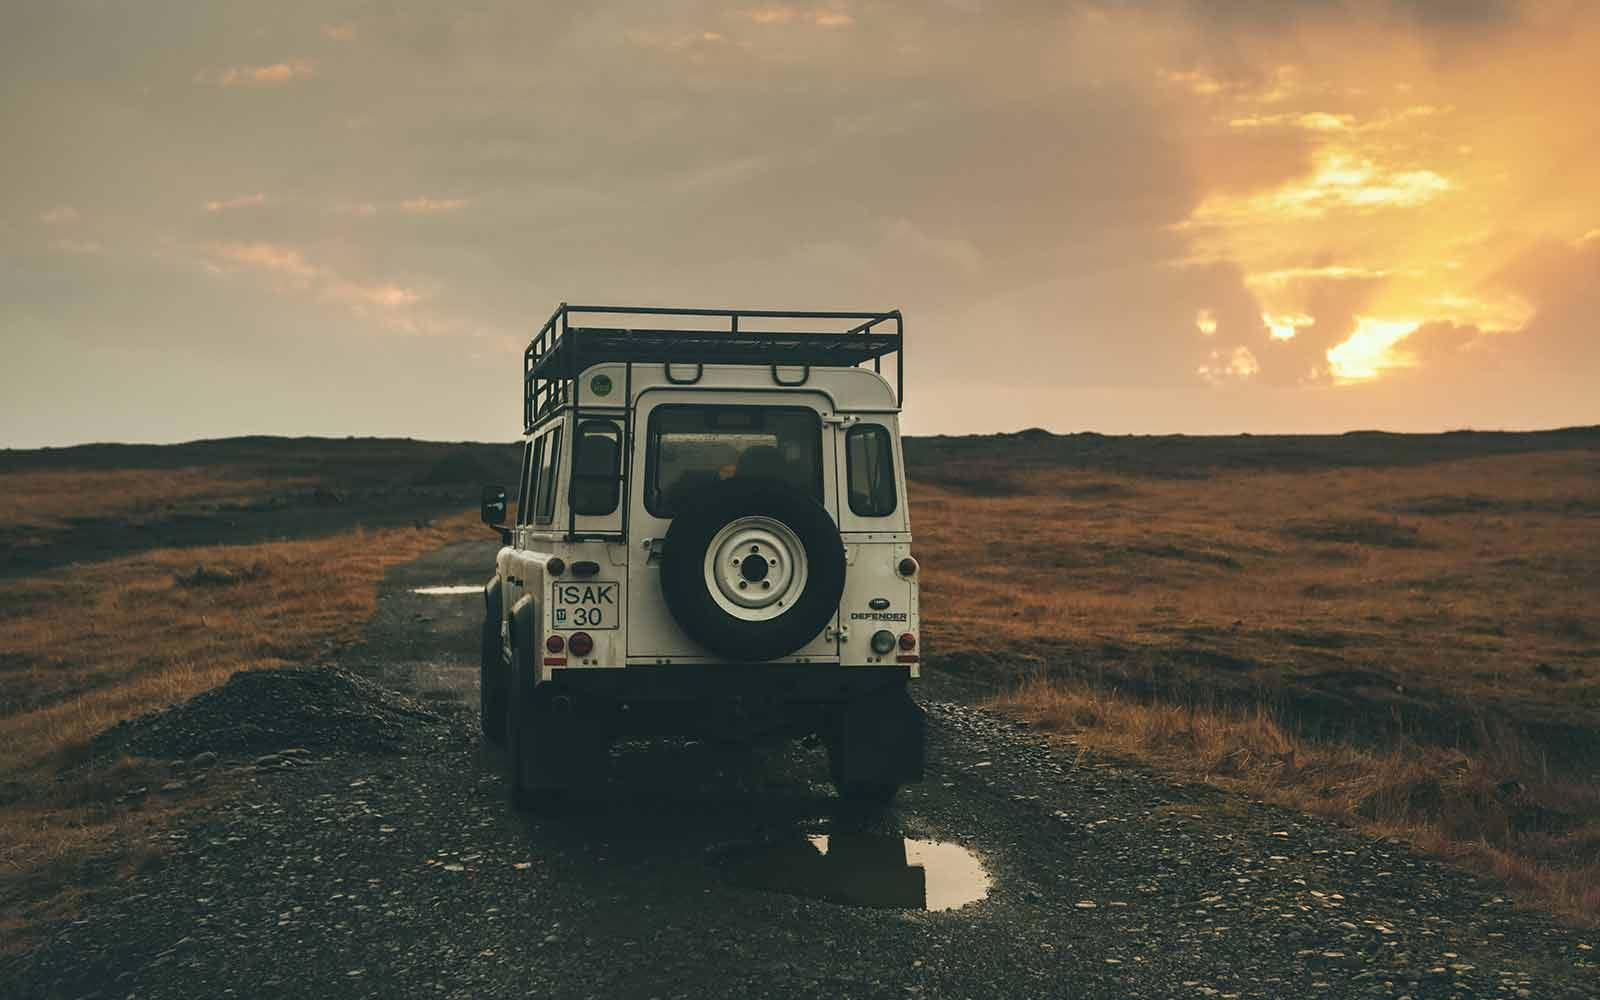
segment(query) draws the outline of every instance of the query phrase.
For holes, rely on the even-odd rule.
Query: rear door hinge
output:
[[[847,642],[849,638],[849,624],[835,626],[831,625],[827,626],[824,631],[824,640],[829,641]]]

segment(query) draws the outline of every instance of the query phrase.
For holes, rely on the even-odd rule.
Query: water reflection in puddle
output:
[[[411,593],[430,596],[449,596],[481,593],[483,589],[482,585],[449,585],[447,586],[434,586],[414,588]]]
[[[849,905],[938,911],[956,908],[986,897],[991,879],[974,854],[954,843],[856,833],[803,836],[738,853],[729,858],[729,879],[737,886],[781,892]]]

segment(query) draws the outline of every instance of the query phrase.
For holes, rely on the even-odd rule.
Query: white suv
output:
[[[922,715],[906,689],[919,672],[918,565],[912,555],[899,428],[903,326],[900,313],[790,312],[561,305],[524,354],[524,459],[513,521],[506,489],[486,486],[481,516],[503,537],[494,577],[487,583],[481,666],[481,725],[488,741],[508,744],[514,802],[534,807],[597,777],[611,741],[620,736],[691,735],[720,740],[818,734],[826,741],[834,783],[844,797],[886,802],[902,783],[922,778]],[[886,357],[894,361],[895,385],[880,374]]]

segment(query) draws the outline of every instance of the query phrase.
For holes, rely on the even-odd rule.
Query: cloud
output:
[[[1368,212],[1390,208],[1410,208],[1426,204],[1453,188],[1450,180],[1430,169],[1398,170],[1348,151],[1334,150],[1319,154],[1313,172],[1269,191],[1242,196],[1224,195],[1209,197],[1196,208],[1187,224],[1225,226],[1258,225],[1318,219],[1338,211]]]
[[[216,244],[209,249],[211,257],[236,264],[286,275],[306,282],[319,277],[325,272],[307,262],[301,250],[278,244],[258,243],[228,243]]]
[[[105,252],[105,248],[100,242],[93,240],[83,240],[67,238],[62,238],[51,241],[50,248],[56,252],[72,255],[100,255]]]
[[[1419,29],[1444,33],[1503,27],[1522,18],[1530,5],[1520,0],[1225,0],[1099,0],[1102,6],[1125,8],[1131,6],[1180,16],[1230,34],[1250,33],[1259,34],[1298,30],[1309,34],[1332,23],[1362,19],[1383,23],[1409,21]]]
[[[1334,114],[1318,111],[1301,113],[1264,115],[1256,114],[1246,115],[1230,119],[1228,124],[1231,129],[1238,130],[1273,127],[1290,127],[1320,132],[1347,131],[1355,125],[1354,116],[1347,114]]]
[[[78,211],[70,205],[57,205],[40,214],[40,221],[47,225],[69,225],[77,222],[80,218]]]
[[[1309,111],[1268,114],[1248,113],[1228,119],[1228,127],[1236,132],[1260,129],[1297,129],[1310,132],[1331,133],[1371,132],[1392,129],[1410,120],[1451,112],[1455,108],[1430,105],[1418,105],[1395,111],[1387,111],[1366,120],[1350,112]]]
[[[1273,314],[1263,313],[1262,320],[1273,337],[1279,340],[1291,340],[1301,328],[1314,326],[1316,322],[1314,317],[1301,313]]]
[[[627,31],[626,36],[630,43],[642,48],[669,51],[683,51],[688,53],[693,62],[703,62],[708,52],[719,50],[726,51],[731,41],[721,32],[713,30],[699,30],[684,32],[671,32],[640,28]],[[748,47],[748,43],[739,43],[740,48]]]
[[[784,25],[794,23],[805,24],[825,28],[840,28],[854,26],[855,18],[847,12],[836,8],[822,7],[804,9],[786,5],[769,5],[760,7],[743,9],[739,15],[758,25]]]
[[[264,193],[255,193],[224,200],[213,200],[205,203],[206,212],[216,213],[239,208],[263,205],[267,199]]]
[[[442,199],[436,199],[425,197],[417,197],[400,202],[401,211],[412,214],[439,214],[457,211],[467,206],[469,202],[465,199],[458,198]]]
[[[213,72],[203,72],[196,75],[194,82],[224,87],[244,86],[255,87],[271,87],[311,78],[316,75],[315,64],[308,60],[296,59],[268,65],[240,65]]]
[[[1307,280],[1372,280],[1386,277],[1395,272],[1389,269],[1342,265],[1317,265],[1292,267],[1254,273],[1246,275],[1246,284],[1252,287],[1274,287]]]
[[[416,290],[390,283],[361,284],[339,280],[331,280],[325,290],[327,297],[344,302],[393,309],[414,305],[422,298]]]
[[[1198,367],[1197,372],[1203,379],[1215,385],[1220,385],[1249,379],[1260,373],[1261,366],[1255,355],[1247,346],[1239,345],[1226,355],[1219,351],[1211,351],[1207,363]]]
[[[1186,88],[1194,96],[1209,97],[1223,93],[1229,86],[1208,72],[1197,70],[1178,71],[1168,70],[1160,75],[1166,82]]]
[[[1387,369],[1406,366],[1412,363],[1410,358],[1394,350],[1395,346],[1416,331],[1423,321],[1415,318],[1390,318],[1370,316],[1356,316],[1356,328],[1347,339],[1326,352],[1331,374],[1336,381],[1349,382],[1376,377]]]
[[[254,273],[269,292],[289,298],[299,298],[336,306],[372,326],[391,332],[424,337],[459,337],[501,343],[506,336],[499,326],[472,315],[440,308],[437,302],[439,285],[431,281],[426,290],[412,282],[351,276],[346,270],[319,263],[296,245],[271,241],[214,242],[198,246],[201,262],[207,271],[222,278],[232,273]]]
[[[204,249],[212,264],[232,265],[262,272],[284,280],[273,287],[278,291],[314,294],[320,298],[357,307],[366,315],[365,306],[385,311],[401,311],[419,303],[423,296],[415,289],[391,281],[365,282],[353,280],[328,267],[312,263],[301,250],[293,246],[266,242],[215,243]],[[395,319],[384,324],[410,330],[415,328],[414,320]]]

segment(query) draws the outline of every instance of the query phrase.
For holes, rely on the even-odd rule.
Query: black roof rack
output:
[[[779,377],[778,366],[810,368],[858,366],[870,360],[879,372],[885,355],[896,354],[896,399],[903,402],[903,318],[898,310],[879,312],[753,310],[576,305],[561,304],[530,342],[524,354],[525,431],[531,431],[540,418],[578,400],[571,382],[591,365],[608,362],[628,363],[639,363],[695,366],[697,374],[705,364],[759,364],[771,366],[774,380],[786,385],[799,384]],[[667,325],[667,317],[716,319],[727,326],[720,329],[682,329]],[[575,322],[574,317],[626,317],[625,326],[610,318],[601,326]],[[821,326],[825,329],[752,329],[750,320],[762,327],[781,325]]]

